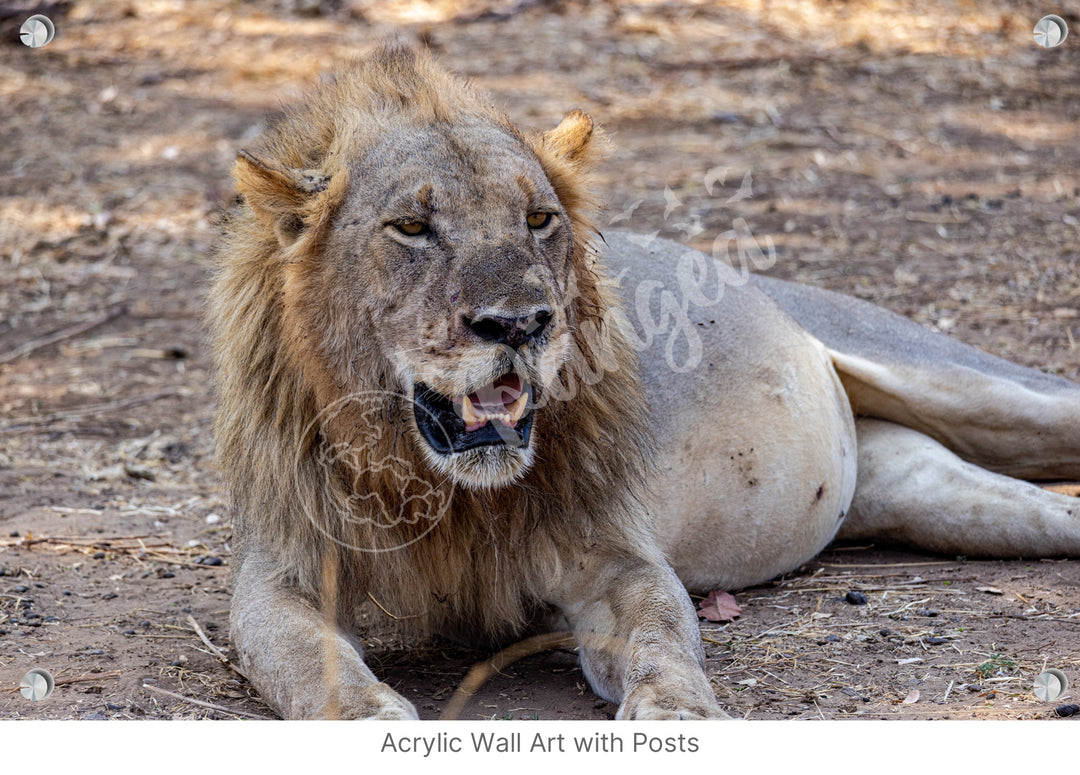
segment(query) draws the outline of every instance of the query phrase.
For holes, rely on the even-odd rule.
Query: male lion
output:
[[[589,221],[588,174],[600,140],[589,116],[574,111],[546,135],[524,136],[470,86],[410,50],[389,45],[322,86],[269,129],[254,151],[241,153],[234,172],[244,202],[228,222],[209,310],[221,398],[216,432],[221,464],[236,506],[232,637],[247,676],[283,717],[412,718],[416,710],[366,668],[355,632],[360,609],[371,605],[406,625],[492,646],[553,625],[573,630],[585,675],[598,695],[619,704],[619,718],[722,717],[705,673],[697,619],[685,590],[751,585],[797,567],[839,535],[889,537],[950,554],[1080,555],[1080,518],[1075,501],[1009,477],[1080,478],[1080,386],[992,358],[859,301],[762,277],[747,278],[728,265],[671,243],[597,233]]]

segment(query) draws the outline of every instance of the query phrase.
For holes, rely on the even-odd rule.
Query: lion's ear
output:
[[[567,114],[556,128],[543,134],[542,142],[544,146],[557,156],[573,163],[578,162],[588,156],[591,143],[593,139],[595,126],[591,116],[580,110],[574,110]]]
[[[317,171],[291,168],[262,160],[246,151],[240,150],[234,169],[234,175],[238,189],[259,219],[273,229],[280,243],[285,247],[296,241],[310,224],[313,200],[327,190],[331,177]]]
[[[583,235],[588,228],[586,212],[595,208],[596,204],[591,193],[591,173],[597,161],[606,153],[608,146],[607,139],[602,129],[596,126],[589,115],[578,109],[567,114],[556,128],[540,135],[533,135],[530,140],[543,168],[559,199],[574,221],[578,223]]]

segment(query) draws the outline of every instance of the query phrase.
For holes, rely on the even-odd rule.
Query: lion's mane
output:
[[[587,215],[593,205],[587,172],[598,142],[571,149],[549,135],[523,136],[469,84],[439,68],[429,56],[390,44],[319,86],[304,105],[288,110],[267,130],[254,155],[241,154],[235,173],[242,201],[225,221],[218,273],[209,296],[208,319],[218,387],[216,454],[232,501],[238,558],[255,546],[276,560],[278,579],[344,618],[354,617],[360,604],[372,599],[385,612],[422,631],[444,631],[492,643],[512,636],[535,615],[545,589],[562,572],[560,562],[601,545],[652,546],[640,501],[652,452],[648,417],[634,353],[616,319],[613,297],[590,241],[597,234]],[[559,377],[565,400],[552,400],[536,413],[534,465],[517,483],[488,491],[454,487],[431,472],[403,425],[411,419],[388,354],[379,352],[352,365],[351,383],[345,391],[315,344],[348,334],[324,312],[334,290],[320,283],[320,249],[348,188],[348,162],[387,138],[419,126],[464,120],[489,122],[520,139],[522,154],[535,154],[571,219],[576,290],[569,313],[576,348]],[[391,395],[376,413],[367,400],[349,401],[358,388],[362,395]],[[302,170],[299,178],[286,179],[285,169]],[[362,310],[368,302],[361,293],[354,307]],[[359,317],[351,325],[376,325]]]

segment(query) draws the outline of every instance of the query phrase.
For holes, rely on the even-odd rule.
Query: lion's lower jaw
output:
[[[534,454],[532,447],[487,446],[445,455],[439,453],[424,445],[427,462],[436,473],[450,478],[456,484],[471,490],[492,490],[511,485],[523,477],[533,464]]]

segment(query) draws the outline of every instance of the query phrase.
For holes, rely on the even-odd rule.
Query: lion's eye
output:
[[[418,236],[427,233],[429,229],[428,225],[419,221],[411,221],[394,224],[398,231],[407,236]]]
[[[533,212],[526,215],[526,222],[528,227],[533,230],[537,230],[542,229],[550,224],[553,218],[553,214],[549,212]]]

